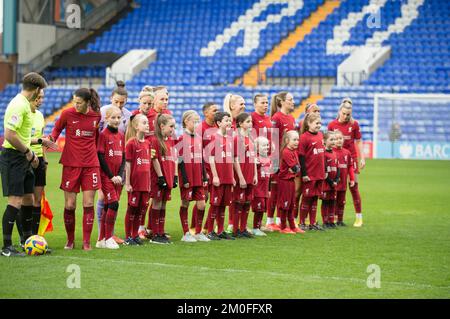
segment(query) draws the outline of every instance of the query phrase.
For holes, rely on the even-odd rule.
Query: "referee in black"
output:
[[[32,212],[34,185],[34,176],[32,168],[36,168],[39,164],[39,158],[30,150],[31,134],[33,120],[30,102],[35,101],[41,90],[47,86],[45,79],[37,73],[32,72],[25,75],[22,81],[22,90],[10,102],[7,107],[4,118],[4,130],[5,138],[2,152],[0,156],[0,168],[2,180],[3,195],[8,198],[8,203],[2,218],[3,244],[1,255],[7,257],[20,256],[24,256],[24,254],[16,250],[12,243],[12,232],[18,214],[22,206],[31,207],[31,209],[22,210],[22,222],[24,237],[31,235],[32,231]]]

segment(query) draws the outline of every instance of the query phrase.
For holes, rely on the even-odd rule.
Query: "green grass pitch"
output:
[[[76,250],[63,251],[66,237],[62,217],[64,197],[59,187],[62,167],[58,164],[59,154],[50,154],[47,193],[54,215],[54,231],[45,236],[53,250],[53,255],[19,258],[0,257],[0,298],[256,298],[450,298],[450,211],[448,207],[450,184],[450,161],[371,160],[361,175],[360,186],[363,201],[364,227],[357,229],[352,227],[354,217],[352,200],[349,192],[345,216],[346,228],[317,233],[309,232],[303,235],[283,235],[276,233],[258,239],[187,244],[180,241],[182,233],[178,214],[179,202],[179,189],[173,192],[173,200],[168,204],[166,229],[172,235],[173,245],[165,246],[148,244],[140,247],[122,247],[116,251],[94,249],[90,252],[81,251],[81,195],[78,201],[76,239]],[[126,206],[126,194],[123,193],[115,232],[123,237],[123,223]],[[367,281],[372,274],[369,265],[377,265],[380,270],[380,288],[368,288]],[[71,264],[80,269],[80,288],[69,288],[73,278]],[[0,211],[2,215],[6,205],[6,198],[0,198]],[[96,222],[91,243],[95,245],[97,226]],[[14,243],[18,242],[15,230]],[[254,214],[250,214],[250,225]]]

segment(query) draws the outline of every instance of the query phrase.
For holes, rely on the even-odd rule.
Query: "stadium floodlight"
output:
[[[373,132],[373,152],[374,158],[428,159],[439,159],[450,160],[450,94],[374,94]]]

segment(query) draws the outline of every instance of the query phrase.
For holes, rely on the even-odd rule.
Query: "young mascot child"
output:
[[[302,230],[306,230],[305,220],[308,215],[310,223],[309,230],[324,230],[316,223],[316,219],[318,196],[321,196],[323,182],[325,179],[324,153],[323,136],[320,131],[321,125],[321,120],[320,115],[312,113],[306,115],[303,124],[298,151],[300,160],[302,180],[302,197],[300,207],[300,222]]]
[[[322,202],[321,210],[323,225],[326,228],[336,228],[336,224],[334,222],[334,214],[336,203],[336,188],[339,181],[339,173],[338,162],[336,154],[333,150],[333,148],[335,145],[335,136],[334,132],[330,131],[324,134],[325,154],[324,152],[325,162],[326,178],[323,186],[321,198]]]
[[[183,230],[183,234],[182,242],[210,241],[201,231],[205,208],[205,184],[207,183],[205,167],[203,162],[202,143],[202,138],[196,132],[197,127],[200,123],[200,118],[197,112],[190,110],[185,112],[182,117],[182,121],[184,132],[177,143],[178,153],[178,164],[181,181],[180,190],[182,203],[180,209],[180,218]],[[190,201],[195,201],[197,206],[195,222],[195,236],[191,235],[188,224],[188,210]]]
[[[252,202],[252,210],[254,213],[253,229],[252,233],[256,236],[267,236],[261,229],[263,216],[267,209],[267,203],[269,196],[269,187],[271,168],[271,161],[269,155],[270,144],[268,139],[262,135],[255,139],[255,147],[258,153],[257,156],[257,171],[258,183],[254,190],[254,196]]]
[[[106,118],[107,127],[100,133],[97,147],[97,151],[101,169],[101,175],[102,192],[104,195],[104,207],[101,216],[100,234],[96,246],[98,248],[118,249],[119,247],[113,237],[113,231],[119,205],[119,201],[122,188],[122,177],[125,164],[125,150],[124,135],[119,131],[119,127],[122,115],[121,111],[118,107],[112,106],[106,110]]]
[[[172,137],[175,129],[175,120],[171,115],[165,114],[159,114],[155,121],[155,135],[151,137],[152,153],[154,153],[154,157],[152,160],[151,181],[151,191],[150,195],[153,201],[151,218],[152,228],[154,235],[150,242],[158,244],[169,244],[171,243],[165,232],[165,226],[166,204],[171,198],[171,190],[177,187],[178,183],[178,175],[177,156]]]
[[[150,174],[151,150],[149,142],[145,137],[149,129],[148,119],[145,115],[139,114],[131,118],[131,122],[128,126],[125,138],[126,140],[126,177],[125,188],[128,194],[128,207],[125,218],[125,230],[126,236],[125,245],[142,245],[142,242],[138,235],[142,212],[146,211],[148,207],[148,203],[150,196]]]
[[[355,179],[353,161],[350,151],[344,148],[343,149],[344,139],[343,135],[339,130],[334,131],[336,139],[336,147],[334,150],[336,154],[338,162],[339,168],[339,181],[336,188],[337,192],[335,215],[337,216],[337,226],[346,226],[343,220],[344,218],[344,212],[346,200],[347,181],[349,176],[350,180],[349,183],[350,187],[354,187]]]
[[[234,177],[233,162],[233,140],[231,128],[232,121],[229,113],[225,112],[217,112],[215,116],[215,122],[218,127],[217,133],[214,137],[211,142],[213,146],[208,156],[212,175],[212,184],[210,198],[210,203],[212,206],[211,214],[208,214],[208,233],[207,237],[211,240],[230,239],[235,239],[228,235],[224,230],[225,208],[231,205],[233,190],[233,186],[237,185]],[[214,221],[217,215],[218,233],[214,232]]]
[[[235,180],[240,183],[233,190],[234,209],[233,212],[233,233],[234,237],[243,238],[251,238],[254,236],[247,231],[247,223],[250,206],[253,196],[253,192],[254,186],[258,184],[256,161],[256,153],[254,149],[254,145],[250,136],[252,128],[252,119],[249,113],[241,113],[236,118],[237,133],[234,137],[234,166]]]
[[[281,228],[280,233],[286,234],[305,233],[302,229],[296,227],[294,217],[295,195],[295,178],[300,172],[300,165],[297,151],[299,143],[299,136],[297,131],[292,130],[286,132],[283,137],[281,147],[280,170],[278,176],[278,195],[277,208],[281,216]],[[286,224],[287,220],[290,223],[288,228]]]

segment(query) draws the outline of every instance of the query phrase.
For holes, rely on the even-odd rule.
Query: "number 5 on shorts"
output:
[[[92,176],[93,183],[93,187],[96,187],[98,183],[98,180],[97,173],[93,173]]]

